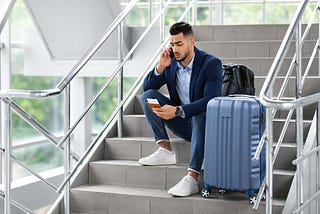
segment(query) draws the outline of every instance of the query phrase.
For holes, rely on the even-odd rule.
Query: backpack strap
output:
[[[239,73],[243,71],[240,70],[240,66],[238,65],[239,66],[234,66],[234,68],[238,67],[238,69],[231,69],[233,70],[233,74],[236,80],[239,91],[240,89],[241,94],[246,94],[246,91],[242,81],[242,75]],[[236,71],[238,70],[239,72]]]

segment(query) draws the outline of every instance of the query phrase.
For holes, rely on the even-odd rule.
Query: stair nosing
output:
[[[90,162],[90,164],[94,164],[109,165],[113,165],[130,166],[141,167],[146,168],[146,169],[151,167],[156,168],[170,168],[183,169],[187,169],[188,164],[184,163],[178,163],[171,165],[166,165],[148,166],[139,164],[138,161],[134,160],[126,160],[120,159],[122,160],[116,160],[108,159],[106,160],[99,160]]]

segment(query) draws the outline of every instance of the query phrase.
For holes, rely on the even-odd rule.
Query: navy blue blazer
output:
[[[220,60],[216,57],[194,47],[195,55],[192,70],[190,82],[190,89],[189,93],[190,103],[188,104],[182,105],[186,118],[189,118],[195,115],[206,111],[206,107],[209,100],[213,98],[221,95],[222,85],[222,64]],[[169,66],[165,68],[164,72],[158,76],[154,74],[154,68],[147,76],[144,81],[143,87],[144,91],[151,89],[159,90],[166,83],[168,90],[170,98],[178,107],[181,103],[176,89],[176,72],[178,68],[176,59]]]

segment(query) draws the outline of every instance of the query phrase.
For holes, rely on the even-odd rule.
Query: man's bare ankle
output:
[[[167,150],[172,151],[173,151],[171,146],[170,142],[166,141],[162,141],[158,143],[159,146]]]
[[[188,171],[188,175],[189,175],[195,179],[197,182],[198,180],[199,174],[191,170]]]

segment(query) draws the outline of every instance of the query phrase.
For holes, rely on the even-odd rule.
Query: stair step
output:
[[[187,169],[187,165],[185,164],[168,165],[160,166],[144,166],[140,165],[137,161],[123,160],[106,160],[102,161],[96,161],[90,163],[89,174],[89,183],[92,184],[117,185],[134,187],[145,188],[161,189],[166,190],[170,188],[180,181],[180,179],[186,175]],[[202,180],[202,176],[200,179]]]
[[[195,33],[195,37],[197,41],[212,41],[210,40],[219,41],[244,41],[251,40],[249,41],[260,40],[282,40],[289,26],[290,25],[284,24],[266,24],[262,25],[220,25],[216,26],[206,25],[193,26],[194,31]],[[318,28],[315,23],[311,28],[310,33],[306,39],[317,39],[318,32]],[[302,29],[305,29],[306,25],[302,25]]]
[[[105,159],[114,160],[120,159],[127,160],[134,160],[136,161],[141,158],[151,154],[158,149],[158,145],[155,142],[153,137],[125,137],[121,138],[105,138],[105,149],[104,153]],[[170,140],[172,144],[173,150],[175,151],[178,164],[179,163],[185,163],[185,164],[189,163],[190,146],[190,142],[186,141],[183,139],[175,137],[171,137]]]
[[[320,85],[320,78],[316,76],[312,76],[307,78],[305,84],[303,88],[303,96],[304,96],[319,92],[318,87],[316,86]],[[296,96],[295,91],[295,87],[296,83],[295,82],[295,78],[291,77],[289,80],[286,90],[284,92],[283,96],[285,97],[292,98]],[[255,90],[255,95],[258,97],[265,80],[265,76],[261,76],[257,75],[259,76],[255,76],[254,81]],[[280,76],[276,78],[274,85],[273,96],[278,96],[280,90],[285,77],[281,76]],[[164,86],[158,90],[160,91],[160,92],[164,94],[167,94],[167,88],[168,87]]]
[[[160,189],[167,190],[173,186],[181,180],[181,178],[185,176],[187,171],[187,164],[181,164],[158,166],[144,166],[137,163],[137,161],[127,160],[102,160],[100,161],[95,161],[90,163],[89,172],[89,184],[108,185],[114,185],[134,187],[145,188]],[[274,169],[274,178],[275,184],[274,195],[280,198],[287,193],[289,187],[284,185],[285,182],[292,179],[292,176],[289,170]],[[204,188],[203,179],[203,171],[202,171],[199,178],[199,184],[200,188]],[[281,188],[276,188],[280,185]]]
[[[123,135],[126,137],[153,137],[153,134],[148,124],[144,115],[124,115],[123,120]],[[295,127],[294,120],[291,120],[287,131],[285,135],[284,140],[286,142],[295,142]],[[277,141],[281,133],[285,120],[280,118],[276,118],[275,120],[274,118],[274,140]],[[305,140],[311,123],[310,122],[309,120],[305,120],[303,125],[304,129],[304,138]],[[175,137],[177,137],[169,130],[168,129],[168,134],[170,138]]]
[[[261,40],[259,41],[198,41],[196,44],[197,47],[205,50],[220,58],[238,58],[259,57],[275,57],[276,54],[280,46],[281,41],[273,41],[267,40],[265,41]],[[314,47],[316,43],[316,40],[307,40],[304,44],[302,50],[302,56],[310,56]],[[295,42],[292,42],[286,56],[290,57],[294,56],[295,52]]]
[[[213,198],[204,199],[198,194],[188,197],[173,197],[169,195],[166,190],[118,186],[110,185],[85,185],[71,189],[71,208],[72,212],[104,213],[115,214],[113,213],[130,214],[168,213],[183,214],[195,214],[204,213],[226,214],[224,213],[233,214],[265,213],[265,206],[263,202],[257,211],[253,210],[246,196],[241,193],[229,193],[223,196],[218,194]],[[273,206],[273,213],[281,213],[283,208],[282,206]]]
[[[219,59],[221,59],[223,64],[231,63],[238,64],[242,64],[247,66],[251,68],[255,75],[256,76],[260,75],[261,76],[266,76],[274,60],[274,57],[264,57],[232,58],[227,58],[223,57]],[[292,58],[288,57],[286,57],[283,61],[283,63],[279,72],[280,77],[281,76],[285,76],[288,71],[290,65],[292,61]],[[313,76],[318,76],[317,68],[318,64],[318,58],[315,58],[315,59],[312,64],[309,74]],[[310,58],[311,57],[303,57],[302,60],[302,70],[305,70]]]

